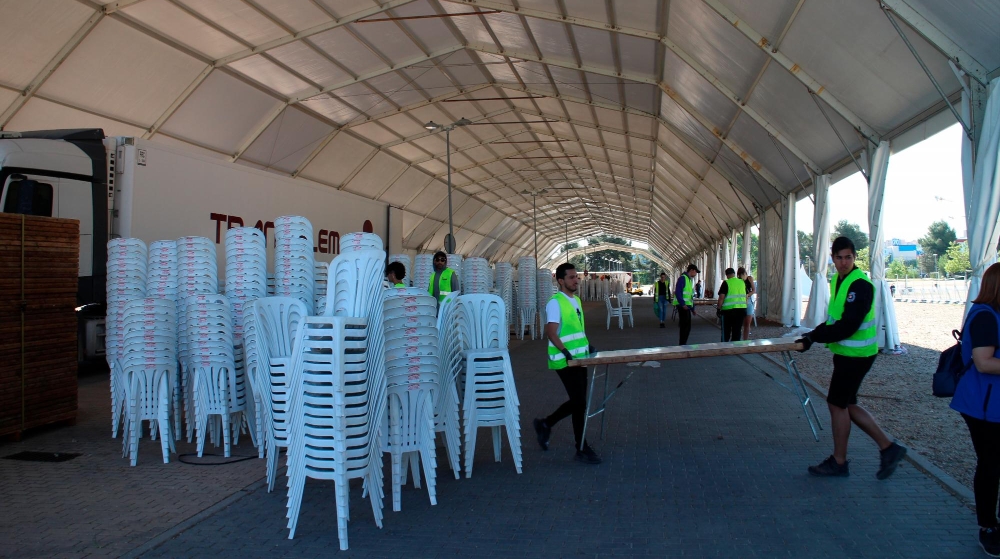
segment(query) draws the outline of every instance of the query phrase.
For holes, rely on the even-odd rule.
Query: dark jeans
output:
[[[663,295],[658,295],[658,302],[657,315],[661,323],[665,322],[667,309],[668,305],[667,297]]]
[[[746,308],[734,309],[722,311],[722,319],[723,341],[741,341],[743,323],[746,316]]]
[[[1000,423],[988,422],[962,414],[968,426],[973,444],[977,457],[977,463],[973,481],[977,519],[980,527],[988,528],[997,526],[998,496],[1000,489]]]
[[[556,371],[566,390],[570,400],[565,402],[544,420],[550,428],[566,417],[571,415],[577,450],[579,447],[583,433],[584,421],[586,413],[587,373],[587,367],[567,367]]]
[[[690,308],[686,309],[679,306],[677,307],[678,314],[678,319],[680,335],[679,336],[679,345],[683,345],[687,344],[691,329],[692,312]]]

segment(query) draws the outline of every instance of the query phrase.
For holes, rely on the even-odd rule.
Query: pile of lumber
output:
[[[22,431],[44,425],[75,420],[77,412],[77,321],[74,309],[77,303],[79,255],[79,222],[74,220],[0,213],[0,436],[9,435],[19,437]]]

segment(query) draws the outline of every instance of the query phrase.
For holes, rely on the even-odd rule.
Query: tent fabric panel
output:
[[[382,195],[379,200],[387,203],[393,206],[402,207],[426,185],[429,177],[424,173],[417,169],[411,167],[404,172]]]
[[[746,22],[754,29],[763,35],[773,41],[777,39],[794,11],[798,0],[769,0],[767,9],[762,11],[760,3],[755,0],[724,0],[724,4],[742,20]]]
[[[281,23],[295,31],[300,32],[314,26],[331,20],[330,15],[319,7],[309,2],[301,2],[297,0],[256,0],[257,5],[278,19]]]
[[[724,131],[737,112],[737,106],[716,89],[713,85],[692,69],[672,52],[667,51],[664,61],[664,83],[677,92],[678,96],[690,105],[716,128],[720,131]]]
[[[5,128],[9,130],[42,130],[66,128],[102,128],[107,135],[142,136],[144,129],[104,117],[98,116],[62,105],[41,99],[36,96],[29,100],[13,117]]]
[[[907,0],[907,4],[933,23],[935,27],[969,53],[981,64],[989,70],[1000,68],[1000,51],[997,47],[1000,43],[1000,28],[995,23],[1000,20],[1000,4],[992,0]]]
[[[407,205],[404,209],[423,215],[432,211],[441,201],[446,199],[447,193],[446,185],[443,182],[434,180],[426,188]]]
[[[312,89],[312,85],[302,80],[261,55],[255,55],[230,63],[229,67],[254,81],[259,83],[287,97],[292,97]]]
[[[384,152],[379,152],[347,183],[343,185],[343,189],[373,199],[377,194],[391,185],[391,181],[406,167],[404,163]]]
[[[881,132],[887,132],[911,116],[915,107],[928,107],[941,99],[904,43],[876,3],[863,0],[844,0],[837,3],[809,2],[805,4],[782,45],[783,51],[867,123]],[[911,42],[936,78],[949,93],[959,88],[944,56],[906,25],[899,23]],[[832,31],[852,28],[851,36]],[[859,88],[858,83],[864,83],[865,87]]]
[[[286,66],[293,68],[301,75],[315,83],[327,87],[352,79],[352,76],[340,68],[313,48],[309,46],[304,42],[295,42],[271,49],[266,53]]]
[[[203,69],[205,65],[119,22],[105,17],[87,36],[38,90],[40,94],[54,100],[73,104],[81,108],[143,125],[151,125]],[[113,53],[113,63],[108,63],[108,53]]]
[[[588,65],[610,69],[615,68],[612,48],[612,34],[607,31],[583,27],[575,25],[571,27],[581,59],[586,60]],[[572,12],[577,12],[578,6],[567,9]],[[601,81],[610,81],[610,78],[605,78]]]
[[[801,161],[784,147],[777,139],[772,141],[767,131],[743,112],[737,119],[728,137],[737,144],[745,148],[751,157],[760,163],[778,179],[784,189],[794,189],[809,179]]]
[[[400,140],[402,136],[375,122],[369,122],[351,127],[352,132],[376,144],[385,144]]]
[[[289,107],[271,124],[241,156],[269,167],[273,167],[289,173],[293,173],[301,162],[308,157],[321,141],[333,131],[333,127],[293,107]]]
[[[213,59],[219,59],[244,49],[244,45],[187,12],[168,0],[145,0],[126,7],[122,12],[146,26],[174,39],[195,51]]]
[[[517,15],[509,13],[501,13],[484,16],[485,19],[499,42],[498,47],[503,50],[512,50],[522,52],[533,52],[533,47],[524,27]],[[455,18],[458,19],[467,19],[465,18]]]
[[[67,3],[56,0],[27,2],[13,0],[3,3],[4,18],[0,18],[0,36],[4,36],[4,64],[0,65],[0,83],[21,90],[27,87],[32,81],[95,12],[83,5],[75,2]]]
[[[537,44],[539,50],[542,54],[542,58],[572,59],[573,52],[565,26],[561,23],[533,18],[527,20],[529,29]]]
[[[186,4],[190,9],[252,45],[259,45],[286,35],[285,31],[247,4],[239,0],[200,0],[196,2],[190,2]]]
[[[371,146],[356,138],[342,132],[335,136],[319,154],[300,173],[303,177],[313,179],[323,183],[340,186],[359,164],[365,160],[375,150]]]
[[[358,41],[342,26],[310,37],[310,41],[332,58],[336,60],[349,71],[356,75],[362,74],[380,68],[384,68],[385,64],[374,54]]]
[[[662,119],[670,126],[669,133],[683,143],[696,151],[703,160],[711,160],[718,151],[721,141],[715,137],[698,122],[680,107],[675,101],[664,95],[661,100],[660,113]]]
[[[191,95],[163,125],[162,130],[166,133],[226,152],[234,153],[254,128],[258,126],[263,118],[280,105],[278,100],[223,72],[215,71],[210,74]]]

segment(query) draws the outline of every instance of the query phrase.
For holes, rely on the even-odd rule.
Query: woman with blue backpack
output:
[[[986,554],[992,557],[1000,557],[1000,529],[997,517],[1000,486],[1000,394],[991,394],[995,390],[1000,392],[1000,262],[990,266],[983,275],[980,291],[968,313],[962,331],[961,347],[963,362],[968,368],[957,384],[950,407],[961,413],[968,426],[977,459],[973,484],[979,532],[979,541]]]

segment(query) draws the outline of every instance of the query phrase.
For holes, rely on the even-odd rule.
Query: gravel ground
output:
[[[871,412],[886,431],[926,457],[958,481],[971,489],[975,455],[967,429],[960,415],[949,408],[950,399],[934,397],[931,393],[931,380],[940,352],[953,344],[950,330],[960,328],[964,307],[959,305],[895,303],[901,340],[908,353],[904,355],[880,355],[860,388],[859,403]],[[799,356],[798,363],[801,372],[825,388],[829,386],[832,354],[824,347],[815,344],[811,350]],[[780,337],[791,329],[774,326],[762,326],[752,330],[751,338]],[[856,428],[852,433],[853,452],[864,451],[867,437]],[[824,424],[830,422],[827,414]],[[822,418],[825,410],[819,410]]]

